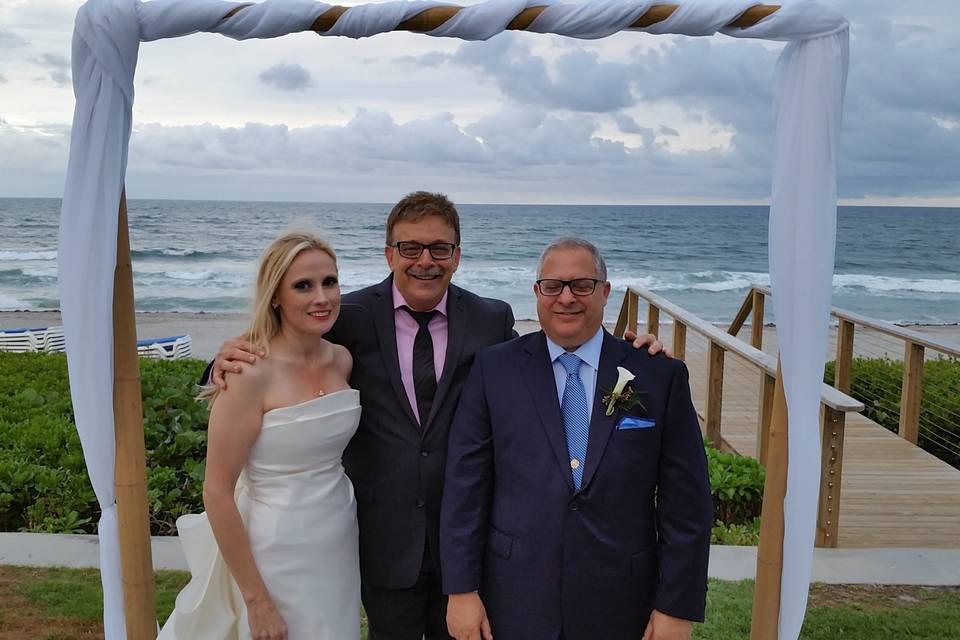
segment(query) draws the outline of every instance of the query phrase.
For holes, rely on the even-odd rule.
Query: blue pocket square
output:
[[[647,418],[641,418],[630,416],[625,416],[617,425],[617,430],[641,429],[648,428],[652,428],[656,426],[656,422],[654,420]]]

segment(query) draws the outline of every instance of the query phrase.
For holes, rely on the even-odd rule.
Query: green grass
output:
[[[102,615],[102,590],[98,570],[57,568],[47,569],[31,569],[12,567],[0,567],[0,574],[17,586],[8,589],[37,607],[42,617],[52,618],[65,618],[87,623],[99,623]],[[189,573],[176,571],[160,571],[155,573],[156,613],[158,621],[165,621],[173,610],[176,596],[189,579]],[[3,603],[5,594],[0,582],[0,624],[4,619]],[[361,621],[361,640],[367,639],[366,619],[364,614]],[[47,638],[73,638],[59,634],[48,635]]]
[[[956,640],[960,632],[960,588],[884,587],[869,585],[814,585],[801,635],[802,640],[894,640],[913,639],[936,640]],[[742,640],[749,637],[753,590],[753,581],[721,582],[711,580],[708,595],[707,621],[696,626],[693,637],[704,640]]]
[[[24,571],[18,590],[19,594],[32,603],[39,605],[44,611],[53,616],[62,616],[84,621],[100,621],[102,613],[102,594],[99,571],[91,569],[76,569],[55,568],[49,569]],[[176,595],[189,579],[189,573],[173,571],[161,571],[156,574],[157,619],[166,620],[173,608]]]
[[[813,585],[801,639],[806,640],[901,640],[909,639],[942,640],[957,639],[960,626],[960,588],[882,587],[867,585]],[[4,605],[11,606],[11,596],[20,596],[34,609],[39,637],[67,639],[77,637],[70,634],[43,632],[45,620],[64,622],[97,623],[101,615],[101,593],[98,573],[93,570],[0,568],[0,613],[0,624],[5,619]],[[708,596],[707,621],[702,625],[696,625],[693,637],[699,640],[742,640],[749,637],[753,587],[753,581],[727,582],[711,580]],[[157,618],[165,621],[173,607],[175,596],[188,579],[188,575],[181,572],[164,571],[157,574]],[[366,638],[365,623],[361,637]]]

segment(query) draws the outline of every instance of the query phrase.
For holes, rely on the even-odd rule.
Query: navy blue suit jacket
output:
[[[712,505],[701,433],[690,395],[687,370],[683,362],[649,354],[604,333],[581,491],[574,491],[555,379],[542,331],[479,351],[450,431],[441,521],[441,557],[444,593],[480,592],[497,640],[557,640],[562,630],[565,640],[639,640],[653,608],[672,616],[703,621],[712,515]],[[607,417],[601,397],[615,385],[618,365],[627,368],[637,376],[631,384],[645,408],[632,410],[656,422],[654,427],[619,429],[623,411]]]

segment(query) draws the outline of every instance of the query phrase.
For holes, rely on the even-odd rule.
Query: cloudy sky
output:
[[[237,42],[209,33],[141,45],[127,186],[130,197],[388,202],[413,189],[445,190],[461,202],[722,203],[763,202],[769,191],[772,74],[781,45],[726,37],[692,38],[625,33],[600,41],[580,41],[545,35],[506,33],[480,44],[409,34],[387,34],[360,41],[301,34],[265,41]],[[842,139],[840,190],[845,203],[960,206],[960,4],[955,0],[831,0],[851,21],[851,63]],[[76,0],[0,0],[0,197],[61,195],[73,106],[69,56]]]

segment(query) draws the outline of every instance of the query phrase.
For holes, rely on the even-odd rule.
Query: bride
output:
[[[311,233],[295,232],[283,235],[271,243],[260,260],[248,338],[270,355],[255,366],[244,366],[243,374],[234,376],[226,390],[210,389],[204,392],[211,402],[206,469],[203,491],[205,513],[180,517],[177,528],[193,579],[177,597],[175,609],[159,634],[161,639],[195,640],[358,640],[360,633],[360,597],[357,520],[353,489],[341,466],[341,454],[359,424],[359,393],[347,385],[353,361],[348,351],[323,339],[338,317],[340,301],[336,255],[328,243]]]

